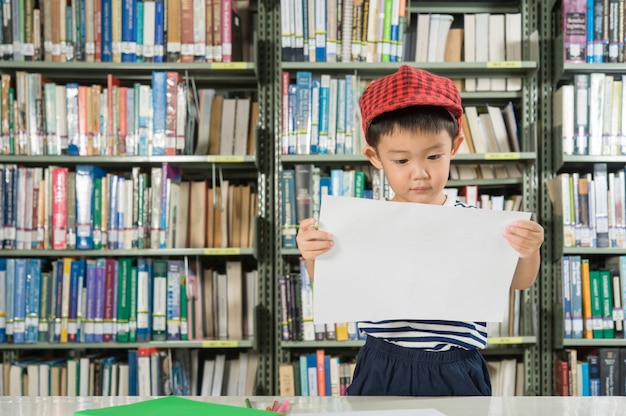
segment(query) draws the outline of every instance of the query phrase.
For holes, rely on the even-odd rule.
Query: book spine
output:
[[[178,94],[179,76],[177,72],[169,71],[167,72],[166,99],[167,104],[166,107],[166,131],[165,133],[166,137],[165,154],[168,156],[172,156],[177,154],[177,126]],[[184,148],[184,143],[182,149]]]
[[[222,7],[221,34],[221,43],[222,47],[221,60],[223,62],[232,62],[233,58],[233,19],[232,17],[234,4],[232,3],[236,0],[217,0],[221,2]]]
[[[165,155],[166,144],[167,96],[167,75],[165,71],[154,71],[152,75],[152,81],[153,101],[152,105],[153,109],[153,136],[152,143],[153,155],[157,156],[161,156]]]
[[[13,333],[14,335],[14,309],[15,297],[14,293],[15,281],[15,263],[16,259],[6,259],[6,332],[6,341],[11,344],[14,340]]]
[[[79,282],[80,275],[85,272],[83,272],[84,259],[71,261],[69,287],[69,297],[67,335],[67,343],[73,343],[78,342],[78,321],[79,299],[79,293],[81,289]]]
[[[167,340],[181,340],[180,333],[181,315],[180,317],[181,303],[180,295],[181,287],[181,263],[177,260],[168,260],[167,283]]]
[[[137,0],[123,0],[122,11],[122,47],[121,58],[122,62],[136,62],[136,16]]]
[[[113,0],[101,0],[101,62],[112,62],[113,55],[112,44],[113,40],[112,27],[112,14]]]
[[[130,310],[129,299],[131,271],[131,259],[128,258],[118,259],[118,269],[117,280],[118,284],[117,299],[117,329],[115,338],[117,342],[129,342],[129,320]]]
[[[580,63],[586,62],[587,56],[587,37],[586,33],[587,27],[587,0],[564,1],[562,15],[563,15],[564,55],[565,62]]]
[[[26,282],[27,268],[26,259],[15,259],[14,280],[13,295],[14,293],[13,312],[13,343],[17,344],[21,344],[25,342],[25,329],[26,307]]]
[[[194,48],[193,53],[195,62],[202,62],[206,61],[206,34],[207,36],[206,25],[207,21],[206,14],[207,9],[205,0],[193,0],[193,42]]]
[[[180,0],[181,4],[181,62],[188,63],[193,62],[195,58],[194,53],[194,0]]]
[[[95,342],[95,331],[94,327],[95,323],[96,307],[96,294],[97,276],[96,261],[90,258],[86,263],[85,282],[86,294],[86,303],[85,314],[83,324],[83,334],[85,343],[91,343]]]
[[[154,57],[153,61],[156,63],[160,63],[164,62],[165,56],[165,4],[163,0],[155,0],[155,20],[154,27],[155,31],[154,36]]]
[[[3,343],[7,342],[6,332],[7,310],[7,300],[8,296],[7,287],[7,263],[6,259],[0,259],[0,343]]]
[[[36,343],[39,337],[38,328],[39,328],[41,277],[41,259],[28,259],[27,263],[26,286],[25,291],[26,295],[25,326],[25,343]]]
[[[143,46],[144,42],[144,1],[137,1],[136,6],[136,29],[135,33],[136,43],[136,62],[144,62],[144,50]]]
[[[168,0],[167,5],[167,44],[166,48],[167,54],[167,62],[180,62],[181,42],[181,17],[180,13],[181,9],[181,0]]]
[[[140,258],[138,262],[137,291],[137,342],[145,342],[150,340],[150,331],[149,322],[150,310],[148,301],[149,299],[149,284],[150,276],[146,259]]]
[[[109,258],[105,260],[105,274],[103,314],[103,327],[102,342],[113,342],[114,322],[114,299],[116,295],[115,290],[115,281],[117,278],[117,260]]]
[[[52,174],[52,244],[52,248],[56,250],[62,250],[66,249],[67,243],[67,213],[66,209],[67,193],[67,178],[68,168],[53,167]],[[6,248],[6,239],[5,246]]]
[[[94,248],[93,227],[93,208],[92,204],[94,191],[94,175],[93,166],[76,165],[76,206],[77,216],[76,227],[77,249],[89,250]]]
[[[281,227],[282,245],[283,248],[296,248],[296,242],[297,227],[296,218],[295,173],[294,169],[286,169],[281,172],[282,196],[282,223]]]
[[[129,342],[137,342],[137,304],[138,282],[138,270],[137,266],[132,266],[130,272],[130,281],[128,291],[128,297],[129,315],[128,324],[129,334],[128,338]]]
[[[296,93],[296,154],[309,154],[311,147],[311,95],[312,73],[308,71],[298,71],[296,77],[296,84],[297,88]]]
[[[167,329],[167,260],[158,259],[153,262],[152,285],[152,340],[157,341],[165,341],[167,337],[166,333]]]
[[[581,256],[570,256],[570,279],[571,301],[572,338],[579,339],[583,338],[583,322],[582,299],[582,261]]]

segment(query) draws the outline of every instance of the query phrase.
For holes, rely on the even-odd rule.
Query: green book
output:
[[[601,305],[602,311],[603,333],[603,338],[615,338],[612,313],[613,309],[612,279],[610,270],[600,270],[601,282]]]
[[[180,327],[180,340],[189,340],[188,312],[186,285],[186,274],[182,274],[180,282],[180,318],[181,322]]]
[[[129,342],[130,293],[131,267],[131,258],[121,258],[118,262],[118,266],[117,317],[117,342]]]
[[[49,342],[49,312],[50,314],[51,287],[52,281],[50,272],[42,272],[41,275],[39,299],[40,304],[39,311],[38,338],[38,342]]]
[[[599,270],[592,270],[590,273],[591,295],[592,321],[592,328],[593,338],[604,338],[603,325],[601,289],[601,278]]]
[[[93,213],[93,244],[94,250],[100,250],[102,247],[102,232],[101,234],[102,226],[102,178],[96,177],[93,184],[94,188]]]
[[[138,281],[138,269],[136,265],[131,266],[130,282],[130,286],[128,291],[129,317],[129,342],[137,342],[137,303]]]
[[[354,178],[355,178],[354,191],[354,196],[358,198],[363,198],[364,196],[365,184],[365,173],[362,171],[355,171]]]
[[[152,300],[152,341],[165,341],[167,336],[167,312],[166,308],[167,302],[167,284],[168,262],[164,259],[155,259],[153,263],[152,283],[152,291],[153,295]]]
[[[246,407],[244,398],[241,397],[242,407],[222,404],[211,403],[174,396],[168,396],[159,398],[146,400],[131,404],[94,409],[79,410],[74,413],[74,416],[134,416],[139,415],[162,416],[170,416],[174,414],[181,416],[210,415],[232,416],[275,415],[286,414]]]

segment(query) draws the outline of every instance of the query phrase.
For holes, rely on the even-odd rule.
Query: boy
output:
[[[470,207],[458,201],[448,200],[443,191],[448,178],[451,160],[457,153],[464,137],[461,131],[462,106],[459,93],[452,81],[403,64],[397,72],[374,81],[363,93],[360,100],[363,128],[367,144],[362,151],[373,166],[384,171],[390,186],[395,194],[393,201],[465,207]],[[479,350],[485,347],[487,339],[486,322],[427,321],[414,318],[400,321],[362,322],[358,326],[367,336],[366,342],[359,352],[353,381],[348,390],[349,395],[440,396],[457,395],[491,395],[491,386],[486,363]],[[535,280],[540,264],[540,247],[543,242],[543,228],[533,221],[517,221],[507,227],[503,235],[520,256],[512,282],[512,288],[527,289]],[[306,262],[308,272],[313,278],[315,258],[333,247],[331,232],[314,229],[314,220],[306,219],[300,225],[297,241],[299,249]]]

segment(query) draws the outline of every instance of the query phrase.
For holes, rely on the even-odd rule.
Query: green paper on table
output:
[[[88,409],[75,412],[73,416],[135,416],[139,415],[160,416],[209,416],[213,415],[236,416],[248,416],[273,414],[276,415],[279,413],[256,409],[204,402],[173,396],[166,397],[142,401],[136,403],[125,405],[94,409]]]

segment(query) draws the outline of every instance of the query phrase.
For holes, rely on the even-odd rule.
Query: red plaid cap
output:
[[[450,79],[438,76],[426,71],[403,64],[396,73],[377,79],[369,85],[360,97],[360,106],[362,118],[362,126],[367,141],[367,128],[373,119],[385,113],[412,106],[425,105],[442,107],[449,111],[456,120],[460,132],[463,111],[459,91]]]

